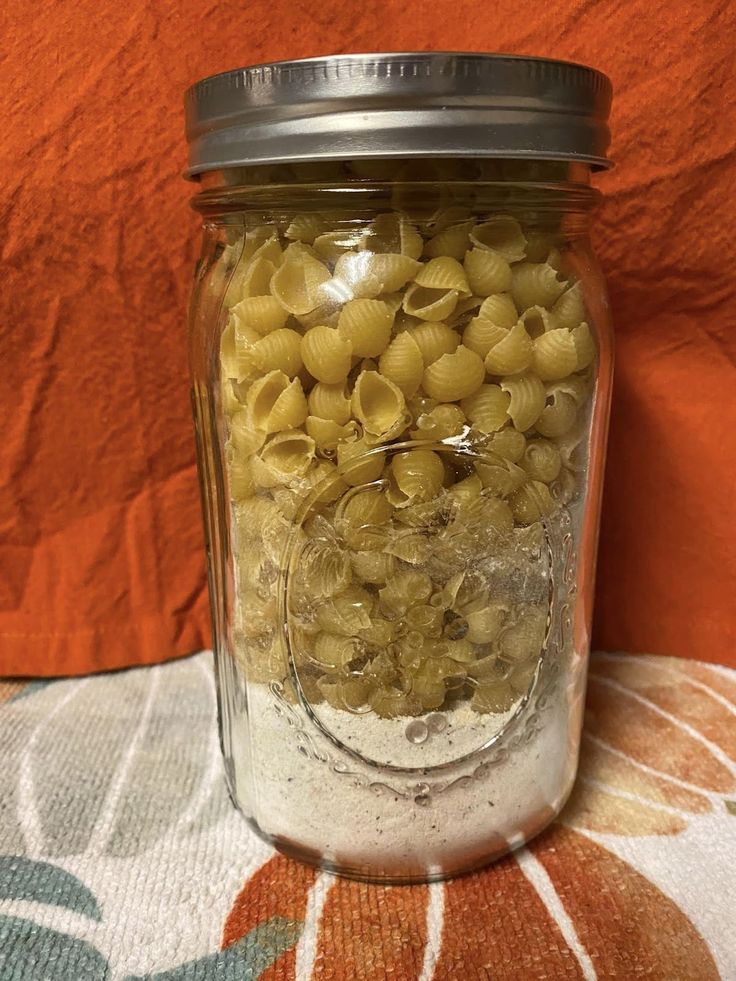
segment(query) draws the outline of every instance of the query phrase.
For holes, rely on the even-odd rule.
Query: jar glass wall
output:
[[[258,833],[290,856],[353,876],[404,882],[439,878],[479,866],[533,836],[558,813],[574,781],[581,725],[611,367],[611,341],[604,284],[590,247],[587,217],[596,200],[586,164],[494,160],[362,161],[235,168],[204,176],[195,205],[204,215],[204,244],[191,303],[190,355],[215,638],[221,736],[231,798]]]

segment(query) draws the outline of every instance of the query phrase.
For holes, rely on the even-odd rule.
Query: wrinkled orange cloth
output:
[[[601,68],[614,80],[613,147],[617,168],[597,181],[607,197],[593,234],[609,281],[617,334],[618,358],[598,576],[595,641],[607,649],[647,650],[733,664],[736,645],[736,552],[734,522],[736,455],[736,287],[734,267],[736,107],[726,99],[735,58],[736,8],[726,0],[674,1],[664,8],[641,0],[586,3],[459,0],[381,0],[372,4],[263,0],[245,4],[88,0],[73,3],[12,1],[4,14],[5,57],[0,66],[5,115],[0,153],[4,264],[0,300],[3,430],[0,442],[0,674],[77,673],[165,659],[209,644],[207,593],[188,391],[184,313],[199,232],[186,203],[193,189],[180,178],[185,161],[181,99],[184,88],[204,75],[264,60],[342,52],[419,49],[504,51],[569,58]]]

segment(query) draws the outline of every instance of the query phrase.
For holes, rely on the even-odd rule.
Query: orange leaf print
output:
[[[719,974],[707,945],[684,912],[651,882],[609,851],[584,836],[563,828],[554,828],[527,846],[545,868],[600,978],[630,979],[644,977],[656,981],[691,979],[699,981],[719,981]]]
[[[677,815],[650,807],[643,803],[609,793],[600,788],[578,781],[561,817],[565,824],[603,833],[611,833],[629,836],[680,834],[687,826],[687,822]]]
[[[489,978],[499,981],[534,981],[544,979],[563,981],[584,977],[580,965],[535,889],[524,875],[513,857],[509,856],[483,871],[447,883],[445,887],[445,914],[441,949],[433,981],[474,981]]]
[[[338,879],[327,896],[323,910],[312,977],[316,981],[368,981],[392,977],[398,981],[414,981],[419,978],[424,961],[424,953],[427,942],[427,916],[428,886],[386,887]]]
[[[700,663],[692,661],[677,660],[676,664],[678,672],[689,676],[698,682],[705,685],[717,694],[722,696],[729,700],[736,707],[736,682],[716,669]]]
[[[245,884],[236,898],[223,928],[222,949],[227,948],[254,928],[277,915],[293,920],[304,920],[308,895],[318,875],[314,869],[277,854],[256,872]],[[294,981],[296,950],[292,948],[283,954],[259,976],[259,981]]]

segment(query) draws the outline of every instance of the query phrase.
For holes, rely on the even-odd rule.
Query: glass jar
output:
[[[346,875],[399,882],[439,879],[482,865],[537,834],[560,810],[574,781],[580,736],[612,364],[611,338],[604,284],[590,246],[587,221],[598,196],[590,185],[591,169],[606,166],[608,82],[582,66],[497,56],[388,55],[344,57],[247,69],[200,83],[189,96],[189,129],[204,239],[191,305],[190,342],[194,413],[207,540],[221,739],[231,798],[257,832],[287,855]]]

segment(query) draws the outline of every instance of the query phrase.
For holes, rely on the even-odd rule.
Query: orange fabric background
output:
[[[197,247],[197,222],[186,206],[191,190],[179,177],[185,163],[181,99],[183,88],[201,76],[247,63],[333,52],[416,49],[500,50],[575,59],[605,70],[614,82],[613,152],[618,168],[598,181],[608,198],[594,232],[609,284],[617,329],[618,359],[597,592],[596,643],[604,647],[662,652],[736,664],[736,551],[734,536],[736,304],[734,270],[736,108],[725,99],[733,68],[736,8],[726,0],[674,1],[663,8],[646,0],[488,4],[475,0],[385,0],[373,3],[291,0],[195,3],[190,0],[11,1],[2,30],[6,55],[0,66],[5,112],[0,154],[4,227],[0,349],[4,418],[0,465],[4,486],[0,519],[0,673],[72,673],[159,660],[209,643],[208,610],[189,407],[184,322],[188,284]]]

